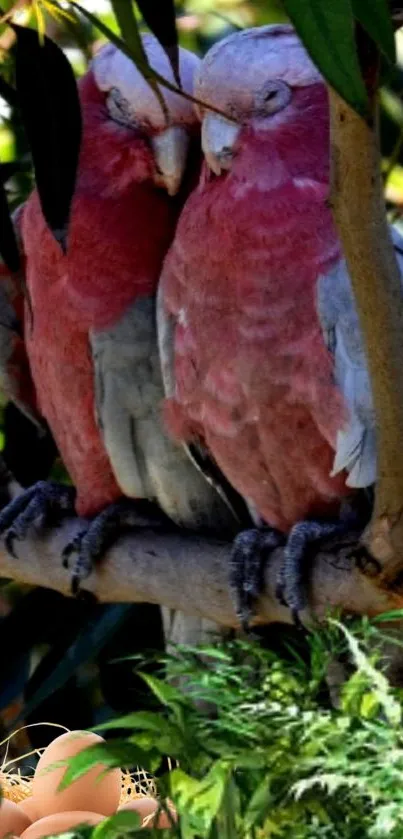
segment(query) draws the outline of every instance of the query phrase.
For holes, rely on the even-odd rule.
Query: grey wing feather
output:
[[[233,519],[238,523],[238,527],[249,527],[255,519],[247,501],[241,498],[228,482],[201,442],[195,442],[182,446],[196,469],[200,471],[211,487],[211,498],[218,495],[222,500],[223,504],[231,511]],[[157,322],[158,344],[161,370],[165,397],[175,397],[174,354],[174,337],[176,322],[176,318],[168,313],[164,304],[162,284],[160,284],[157,295]]]
[[[317,289],[317,308],[326,344],[334,359],[334,372],[335,380],[344,396],[349,412],[349,418],[345,427],[339,430],[336,443],[336,450],[332,473],[334,475],[344,470],[348,471],[347,485],[356,488],[365,488],[376,482],[376,440],[375,415],[373,407],[371,388],[361,329],[352,288],[344,258],[327,274],[319,278]],[[394,227],[390,229],[401,274],[403,274],[403,237]]]
[[[90,333],[90,342],[95,370],[95,409],[97,421],[114,474],[123,494],[129,497],[153,499],[176,524],[193,529],[233,533],[238,529],[233,514],[209,485],[202,474],[193,465],[182,446],[171,440],[164,429],[162,411],[164,393],[157,342],[155,300],[151,298],[142,298],[134,303],[113,327]]]

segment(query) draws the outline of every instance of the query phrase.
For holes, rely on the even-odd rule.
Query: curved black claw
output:
[[[348,529],[348,524],[343,521],[326,522],[314,521],[304,521],[296,524],[290,531],[284,550],[284,558],[277,581],[276,594],[282,604],[288,606],[291,611],[294,623],[298,626],[302,626],[299,615],[307,608],[306,581],[306,571],[310,554],[310,548],[322,540],[339,534],[343,535]]]
[[[301,626],[299,615],[307,608],[306,577],[307,566],[309,566],[310,549],[319,542],[334,536],[342,536],[352,529],[363,530],[370,519],[373,501],[373,494],[369,490],[365,490],[344,501],[341,506],[339,519],[331,521],[305,521],[297,523],[290,531],[284,550],[284,559],[277,583],[277,597],[282,603],[290,608],[295,624]]]
[[[110,505],[91,521],[86,529],[79,532],[72,542],[67,545],[63,551],[63,564],[68,569],[73,553],[76,557],[72,568],[71,587],[73,595],[79,594],[81,584],[91,573],[94,565],[101,559],[106,550],[110,547],[120,534],[122,530],[144,528],[159,528],[172,529],[173,525],[158,508],[148,502],[122,499]]]
[[[255,604],[263,588],[264,580],[264,570],[265,564],[271,552],[277,547],[284,544],[285,538],[280,532],[270,528],[244,530],[234,539],[230,562],[230,585],[234,598],[237,613],[244,631],[249,632],[249,623],[252,616]]]
[[[25,538],[30,527],[35,524],[39,528],[57,526],[64,517],[75,515],[74,508],[75,490],[71,487],[65,486],[52,481],[39,481],[8,504],[0,513],[0,536],[4,537],[6,548],[11,555],[16,558],[14,543]]]

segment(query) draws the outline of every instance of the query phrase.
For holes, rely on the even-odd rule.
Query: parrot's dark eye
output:
[[[281,111],[289,102],[291,98],[291,90],[287,84],[281,80],[274,80],[266,83],[262,89],[258,93],[256,99],[256,108],[262,115],[267,116]]]
[[[112,88],[107,98],[107,106],[110,117],[116,122],[127,127],[134,127],[136,123],[130,110],[129,103],[122,95],[120,91],[116,88]]]

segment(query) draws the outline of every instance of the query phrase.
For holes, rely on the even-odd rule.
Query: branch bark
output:
[[[196,616],[201,616],[228,627],[237,627],[238,623],[230,595],[228,580],[228,569],[231,544],[181,532],[163,534],[144,529],[122,537],[108,552],[100,565],[83,586],[83,590],[90,592],[103,602],[146,602],[155,603]],[[333,607],[347,613],[374,615],[390,609],[403,607],[403,598],[391,592],[387,593],[379,589],[368,576],[361,573],[355,561],[358,534],[353,533],[341,541],[329,541],[312,560],[310,567],[309,600],[311,610],[319,620]],[[0,541],[0,576],[35,585],[42,585],[69,595],[70,572],[62,567],[61,554],[64,547],[78,532],[82,526],[79,519],[65,520],[60,528],[41,532],[32,530],[26,540],[15,544],[17,558],[12,558]],[[289,609],[280,605],[275,596],[276,580],[282,558],[282,549],[277,549],[272,555],[266,566],[264,577],[264,591],[257,605],[255,624],[275,622],[291,623]]]
[[[377,425],[378,449],[378,477],[374,515],[364,537],[364,543],[379,563],[378,584],[387,587],[399,585],[403,567],[403,370],[402,363],[403,301],[399,271],[388,229],[384,202],[378,130],[378,102],[373,67],[368,84],[372,112],[368,122],[357,115],[333,90],[329,89],[331,123],[331,153],[332,167],[331,204],[351,278],[366,347]]]

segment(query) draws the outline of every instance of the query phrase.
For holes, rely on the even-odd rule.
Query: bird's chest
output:
[[[338,255],[337,240],[328,216],[315,212],[308,200],[296,202],[295,212],[279,197],[275,206],[254,213],[253,203],[241,202],[220,215],[221,223],[218,227],[217,208],[212,206],[188,231],[187,249],[184,238],[177,249],[175,270],[169,276],[168,303],[177,313],[175,352],[176,398],[192,432],[203,436],[221,468],[242,493],[252,499],[265,519],[285,529],[299,516],[321,508],[321,503],[338,497],[344,483],[330,478],[337,431],[343,419],[343,403],[334,384],[333,362],[325,345],[316,308],[316,281]]]
[[[175,350],[177,394],[180,401],[201,401],[199,408],[204,421],[208,424],[213,401],[219,414],[234,423],[255,418],[273,402],[303,402],[309,406],[321,399],[319,391],[328,386],[333,374],[331,361],[324,343],[316,308],[316,287],[318,277],[336,252],[334,239],[320,217],[316,217],[307,201],[304,213],[300,207],[293,213],[277,199],[277,206],[269,211],[248,212],[244,202],[236,202],[227,218],[221,211],[219,228],[216,208],[210,207],[203,217],[200,213],[181,253],[177,253],[176,271],[170,282],[169,304],[176,309],[177,321]]]
[[[26,342],[33,377],[41,411],[48,421],[59,433],[59,445],[62,445],[62,435],[68,435],[75,439],[75,428],[81,418],[92,427],[93,403],[93,376],[88,335],[80,326],[77,316],[63,291],[63,277],[57,282],[47,286],[46,306],[40,306],[40,289],[35,288],[31,301],[31,307],[26,303]]]

